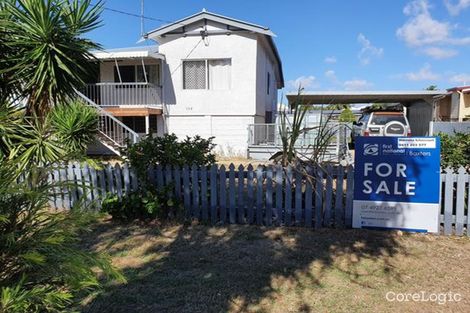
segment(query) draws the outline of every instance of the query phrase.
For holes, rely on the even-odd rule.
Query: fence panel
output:
[[[308,177],[304,172],[289,166],[285,168],[278,166],[265,167],[259,165],[255,171],[252,166],[235,168],[231,163],[227,174],[225,166],[213,165],[209,168],[193,166],[156,168],[148,170],[150,182],[160,188],[168,188],[168,194],[173,195],[182,202],[188,217],[209,221],[213,224],[222,223],[245,223],[270,226],[304,226],[309,228],[334,227],[351,227],[353,199],[354,171],[353,166],[345,167],[328,165],[324,168],[307,168]],[[127,164],[113,166],[106,164],[100,169],[76,163],[71,163],[54,167],[49,178],[54,183],[63,183],[58,187],[54,187],[50,205],[63,209],[70,209],[79,201],[100,208],[102,199],[109,195],[124,196],[140,187],[136,171]],[[446,169],[441,175],[442,196],[440,221],[444,234],[470,235],[469,225],[470,217],[468,210],[470,203],[470,176],[463,167],[456,172],[452,169]]]

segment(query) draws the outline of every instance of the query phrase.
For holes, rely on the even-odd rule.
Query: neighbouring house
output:
[[[438,119],[435,120],[442,121],[460,122],[470,120],[470,86],[460,86],[447,89],[446,93],[440,96],[439,98]]]
[[[220,154],[247,156],[249,124],[273,123],[278,99],[278,90],[284,86],[281,60],[273,40],[274,34],[269,28],[208,12],[204,11],[149,32],[145,37],[155,41],[158,45],[99,51],[93,53],[99,61],[99,74],[95,82],[88,84],[81,94],[89,103],[101,109],[102,117],[99,142],[89,151],[102,154],[106,148],[117,153],[126,140],[137,141],[140,136],[151,133],[158,135],[174,133],[179,137],[198,135],[205,137],[214,136]]]

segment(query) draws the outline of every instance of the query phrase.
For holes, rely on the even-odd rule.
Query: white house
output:
[[[154,132],[160,135],[166,133],[174,133],[181,137],[197,135],[204,137],[214,136],[220,153],[228,155],[246,155],[248,144],[248,128],[250,124],[272,123],[278,99],[278,90],[284,86],[281,61],[273,40],[274,35],[268,28],[205,11],[196,14],[149,32],[146,37],[157,42],[158,45],[134,48],[116,49],[93,53],[100,61],[97,81],[89,84],[83,92],[84,97],[104,109],[103,113],[114,124],[126,124],[128,133],[134,131],[139,134]],[[116,135],[115,126],[102,130],[107,140]]]

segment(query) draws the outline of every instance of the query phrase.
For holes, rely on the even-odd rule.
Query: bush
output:
[[[343,122],[347,123],[354,122],[356,119],[352,111],[349,107],[346,107],[341,113],[339,116],[339,122]]]
[[[98,254],[85,251],[80,247],[80,239],[82,232],[87,231],[90,225],[95,219],[95,215],[75,210],[71,212],[51,212],[48,207],[50,193],[58,186],[42,181],[34,185],[18,182],[17,165],[3,161],[0,166],[0,312],[55,312],[62,311],[73,302],[73,297],[78,293],[90,291],[100,285],[94,268],[99,268],[106,276],[114,278],[123,278],[111,265],[109,259]]]
[[[182,211],[181,206],[178,200],[168,195],[171,186],[167,186],[161,190],[145,191],[141,190],[125,195],[120,198],[114,194],[109,196],[102,202],[102,210],[110,214],[113,219],[126,222],[132,221],[137,219],[144,220],[152,220],[157,218],[162,220],[171,219],[178,217]]]
[[[160,137],[154,137],[148,136],[137,143],[129,146],[124,149],[124,154],[130,162],[131,166],[135,168],[141,181],[145,181],[147,177],[147,170],[153,166],[160,165],[164,166],[169,165],[183,167],[185,164],[189,166],[193,164],[200,166],[207,166],[215,163],[216,159],[213,150],[216,146],[212,142],[214,138],[204,139],[199,136],[189,137],[180,142],[175,134],[167,134]]]
[[[470,134],[466,133],[455,133],[454,135],[450,135],[443,133],[438,134],[441,140],[441,167],[444,168],[450,167],[455,168],[462,166],[469,169],[470,163]]]

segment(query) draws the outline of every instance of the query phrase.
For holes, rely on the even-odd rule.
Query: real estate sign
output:
[[[355,177],[353,215],[353,228],[378,228],[397,229],[422,232],[437,232],[439,227],[440,159],[440,142],[438,137],[357,137],[355,147]]]

